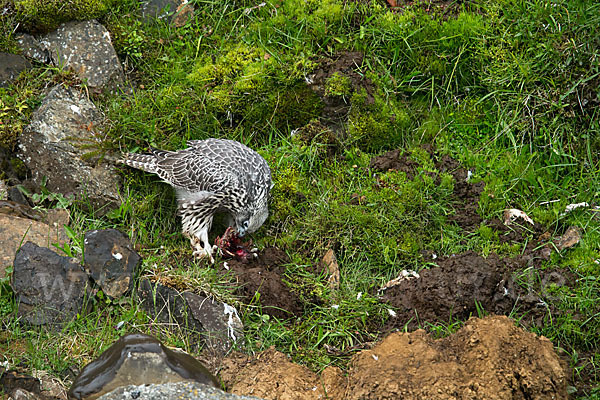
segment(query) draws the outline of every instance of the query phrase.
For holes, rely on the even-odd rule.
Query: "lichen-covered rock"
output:
[[[51,58],[49,52],[34,36],[25,33],[15,37],[22,51],[23,55],[38,62],[45,64],[49,64],[51,62]]]
[[[95,282],[109,298],[115,299],[123,295],[133,287],[133,276],[141,258],[135,251],[129,239],[124,234],[117,230],[112,229],[89,231],[85,233],[84,242],[85,268]]]
[[[193,382],[180,382],[176,383],[170,383],[159,385],[144,385],[134,386],[132,385],[119,388],[110,393],[104,395],[98,400],[129,400],[137,398],[142,399],[165,400],[177,399],[186,400],[261,400],[256,397],[241,396],[227,393],[219,389]]]
[[[47,248],[38,246],[31,242],[27,242],[21,248],[14,259],[14,267],[11,284],[15,294],[18,307],[18,315],[22,320],[35,325],[51,324],[58,325],[68,321],[81,311],[89,282],[88,277],[76,259],[60,256]]]
[[[218,381],[201,363],[187,353],[174,351],[169,349],[156,339],[151,336],[143,334],[129,334],[122,337],[99,356],[96,360],[85,366],[74,382],[69,392],[69,398],[76,399],[95,399],[120,387],[131,385],[163,384],[181,382],[195,382],[215,387],[219,386]]]
[[[67,22],[54,31],[41,38],[40,42],[43,48],[47,50],[50,55],[53,64],[74,71],[89,87],[98,89],[109,88],[121,84],[124,80],[124,75],[122,67],[112,44],[109,32],[101,24],[94,20],[80,22]]]
[[[18,78],[19,74],[23,71],[31,67],[31,63],[22,56],[13,54],[0,52],[0,87],[5,87],[9,85]]]
[[[141,9],[142,17],[147,20],[150,18],[167,19],[174,25],[177,27],[183,26],[189,19],[193,17],[194,9],[192,5],[186,0],[151,0],[143,2]]]
[[[140,282],[137,294],[143,308],[159,321],[165,323],[175,323],[188,331],[190,338],[198,337],[208,349],[218,354],[225,354],[238,340],[243,339],[243,325],[235,308],[225,303],[189,292],[181,293],[174,289],[158,284],[154,285],[147,280]]]
[[[92,158],[85,160],[81,158],[95,146],[99,146],[98,131],[104,116],[83,93],[60,85],[52,89],[39,107],[34,113],[30,124],[19,138],[17,155],[31,171],[33,183],[38,186],[43,184],[43,178],[47,177],[46,188],[52,192],[75,196],[80,199],[87,197],[92,205],[101,214],[113,207],[117,207],[119,203],[118,189],[119,181],[113,167]]]

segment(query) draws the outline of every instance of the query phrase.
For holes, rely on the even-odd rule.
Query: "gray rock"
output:
[[[36,325],[50,324],[59,325],[68,321],[81,311],[89,284],[89,280],[87,275],[76,259],[60,256],[47,248],[40,247],[31,242],[26,242],[15,256],[12,284],[18,306],[18,316],[27,322]]]
[[[16,80],[21,72],[27,69],[32,68],[30,62],[22,56],[13,54],[0,52],[0,87],[6,87]]]
[[[187,353],[170,350],[155,338],[144,334],[129,334],[122,337],[99,356],[96,360],[85,366],[74,382],[68,394],[71,399],[95,399],[120,387],[130,385],[137,385],[160,384],[191,381],[215,387],[219,386],[218,381],[201,363]]]
[[[119,388],[110,393],[106,394],[99,398],[101,400],[120,400],[143,399],[166,400],[178,399],[187,400],[260,400],[256,397],[243,396],[227,393],[219,389],[193,382],[181,382],[177,383],[171,383],[159,385],[143,385],[137,386],[131,385]]]
[[[141,6],[142,17],[146,22],[153,18],[161,19],[165,19],[176,26],[183,26],[193,15],[193,6],[186,0],[150,0],[143,2],[142,7]]]
[[[243,342],[243,324],[235,308],[225,303],[189,292],[184,292],[183,294],[193,318],[202,326],[202,334],[205,346],[216,353],[223,355],[228,352],[237,341]]]
[[[64,228],[64,224],[68,222],[68,213],[65,220],[59,220],[48,222],[43,221],[44,216],[27,206],[7,200],[0,200],[0,278],[4,278],[6,267],[12,266],[17,251],[23,242],[28,241],[32,242],[39,246],[52,248],[54,252],[58,253],[58,249],[51,244],[55,243],[62,246],[69,241]]]
[[[101,24],[94,20],[79,22],[74,21],[63,24],[58,28],[40,39],[41,48],[49,52],[53,65],[73,70],[89,87],[101,89],[120,85],[124,80],[124,75],[122,67],[112,44],[109,32]]]
[[[188,335],[194,344],[195,334],[209,350],[221,355],[229,351],[237,341],[243,342],[243,325],[235,308],[225,303],[189,292],[181,293],[171,288],[158,284],[153,285],[147,280],[143,280],[140,284],[137,294],[143,308],[159,321],[166,324],[176,323],[180,327],[188,331]]]
[[[109,298],[115,299],[123,295],[133,287],[133,279],[136,268],[139,264],[141,258],[135,251],[128,237],[116,229],[107,229],[89,231],[85,233],[84,241],[85,269],[91,277],[102,290]]]
[[[92,205],[102,214],[119,205],[118,187],[119,181],[113,167],[92,158],[83,161],[82,157],[92,148],[99,145],[96,132],[103,121],[103,115],[87,98],[84,93],[58,85],[51,90],[40,106],[34,113],[31,122],[19,138],[17,155],[31,171],[32,179],[37,186],[43,185],[44,177],[47,178],[46,188],[52,192],[60,193],[67,196],[74,195],[80,198],[88,198]]]
[[[27,34],[22,34],[16,38],[17,41],[24,55],[36,61],[44,64],[48,64],[51,62],[51,58],[49,52],[34,36]]]

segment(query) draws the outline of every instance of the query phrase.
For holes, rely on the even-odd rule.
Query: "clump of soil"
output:
[[[303,307],[299,296],[287,286],[283,279],[285,272],[285,265],[291,261],[285,252],[275,247],[267,247],[255,257],[243,260],[228,260],[221,267],[221,273],[233,273],[236,279],[236,295],[242,297],[242,301],[248,304],[260,304],[264,313],[280,319],[287,319],[294,316],[301,316],[303,312]]]
[[[524,276],[523,279],[534,286],[529,291],[517,283],[513,275],[513,271],[522,270],[533,260],[531,256],[514,259],[501,259],[495,253],[485,258],[473,252],[465,253],[437,260],[438,267],[421,271],[419,278],[402,281],[397,285],[385,290],[382,299],[396,308],[396,317],[388,320],[386,327],[390,329],[402,329],[406,324],[410,331],[423,326],[424,322],[443,323],[459,320],[465,320],[478,313],[477,303],[484,312],[507,315],[514,311],[524,316],[521,322],[526,325],[531,324],[541,326],[557,311],[536,294],[545,290],[537,284],[565,284],[571,279],[566,274],[548,270],[538,272],[538,276]]]
[[[363,64],[363,54],[360,52],[340,52],[332,59],[326,59],[321,64],[308,79],[308,85],[323,101],[324,107],[321,115],[323,122],[335,132],[342,132],[350,107],[350,99],[345,96],[332,96],[326,94],[326,85],[329,79],[336,73],[348,79],[352,91],[355,92],[364,88],[367,94],[367,103],[374,103],[374,84],[356,71]]]
[[[305,367],[291,363],[288,357],[272,349],[263,352],[251,359],[246,356],[233,355],[223,361],[220,376],[231,392],[242,395],[251,395],[272,399],[399,399],[549,399],[566,398],[566,373],[550,341],[515,326],[507,317],[493,316],[482,319],[470,319],[462,329],[446,338],[435,340],[421,330],[410,333],[394,333],[370,350],[361,351],[352,358],[351,367],[346,376],[337,368],[328,366],[319,377]]]

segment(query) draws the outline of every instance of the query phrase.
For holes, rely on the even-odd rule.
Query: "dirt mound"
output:
[[[506,317],[494,316],[481,319],[471,319],[456,333],[446,338],[435,340],[421,330],[410,333],[393,333],[372,349],[363,351],[352,357],[351,368],[345,377],[338,368],[329,367],[319,376],[302,366],[291,363],[287,357],[271,348],[251,359],[246,356],[235,355],[224,360],[220,375],[226,385],[233,393],[271,399],[404,399],[549,399],[566,398],[566,375],[563,367],[549,340],[524,331]]]
[[[342,399],[345,386],[345,380],[340,369],[333,367],[329,367],[319,376],[305,367],[291,362],[288,356],[271,348],[252,358],[239,354],[234,354],[223,361],[219,375],[231,393],[242,395],[251,395],[266,399],[293,400],[332,399]]]
[[[438,267],[420,271],[420,278],[401,281],[398,285],[385,290],[382,299],[396,308],[397,317],[388,320],[387,329],[402,329],[407,326],[409,330],[414,330],[425,322],[442,323],[467,319],[471,316],[478,315],[478,307],[488,313],[509,315],[512,311],[523,315],[522,323],[542,326],[555,310],[534,293],[544,292],[544,287],[532,287],[530,291],[518,284],[513,276],[513,272],[525,268],[533,259],[529,257],[522,257],[515,259],[501,259],[494,253],[485,258],[473,252],[461,254],[436,260]],[[561,275],[562,280],[556,282],[555,271],[538,271],[538,276],[523,277],[542,284],[562,285],[567,283],[568,277]]]
[[[229,260],[221,266],[221,273],[231,273],[235,274],[237,288],[235,294],[241,297],[246,304],[261,305],[264,313],[280,319],[285,319],[295,316],[301,316],[303,311],[302,303],[297,293],[293,292],[286,284],[283,279],[285,272],[285,264],[290,262],[288,255],[278,248],[271,247],[265,249],[259,253],[258,257],[247,261]]]
[[[346,399],[501,399],[549,399],[566,398],[566,375],[550,341],[516,327],[509,318],[494,316],[483,319],[471,319],[455,334],[443,339],[434,340],[422,330],[411,333],[394,333],[371,350],[364,351],[353,358]]]

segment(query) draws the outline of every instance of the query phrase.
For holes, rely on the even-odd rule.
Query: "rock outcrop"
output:
[[[17,155],[31,171],[33,183],[38,186],[45,185],[49,191],[67,196],[75,196],[79,199],[89,199],[89,203],[101,214],[119,205],[118,189],[119,183],[114,167],[91,157],[85,159],[93,148],[101,145],[99,137],[99,127],[103,121],[103,115],[87,97],[84,92],[59,85],[53,88],[33,115],[31,123],[20,137]]]

